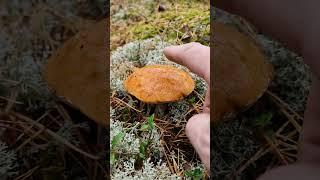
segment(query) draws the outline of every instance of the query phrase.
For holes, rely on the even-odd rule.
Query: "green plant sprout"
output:
[[[190,170],[185,172],[185,176],[188,178],[190,178],[196,180],[200,180],[206,178],[204,177],[204,173],[200,168],[196,168],[192,170]]]

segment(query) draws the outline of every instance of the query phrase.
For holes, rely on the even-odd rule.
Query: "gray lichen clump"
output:
[[[214,130],[215,132],[211,139],[219,142],[218,147],[215,142],[211,150],[211,154],[213,154],[211,161],[212,172],[214,172],[213,176],[217,179],[223,179],[232,174],[238,169],[241,164],[251,157],[253,153],[258,149],[258,143],[254,139],[254,132],[242,125],[242,122],[238,119],[225,123],[224,123]]]
[[[16,162],[17,158],[15,152],[13,151],[8,150],[8,148],[6,144],[2,142],[0,142],[0,177],[4,179],[7,179],[13,175],[17,174],[18,173],[14,170],[18,167]]]
[[[275,69],[275,76],[269,88],[275,93],[295,111],[299,112],[303,112],[305,108],[305,105],[311,83],[311,73],[309,67],[303,62],[303,58],[285,48],[279,43],[263,35],[257,35],[258,41],[261,45],[269,58],[268,58],[273,65]]]
[[[124,122],[115,119],[115,110],[111,108],[110,111],[111,116],[110,123],[110,147],[112,154],[116,154],[118,158],[112,162],[111,169],[111,175],[112,179],[169,179],[178,179],[178,177],[170,172],[168,168],[165,163],[160,160],[156,162],[151,162],[150,158],[145,159],[143,162],[143,166],[140,170],[136,170],[136,164],[137,158],[135,157],[140,156],[141,144],[147,140],[151,140],[151,144],[150,148],[154,156],[159,152],[160,148],[160,137],[158,133],[155,129],[150,132],[145,132],[141,135],[137,135],[139,132],[139,128],[138,124],[134,125],[131,127],[126,127]],[[126,141],[122,141],[116,144],[113,143],[120,133]]]

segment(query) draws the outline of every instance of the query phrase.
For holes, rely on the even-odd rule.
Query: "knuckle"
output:
[[[199,46],[203,46],[198,42],[191,42],[191,45],[196,47]]]
[[[184,49],[184,56],[187,57],[195,53],[196,52],[198,52],[202,45],[200,43],[196,42],[191,42],[188,47]]]
[[[197,49],[201,48],[202,45],[200,43],[196,42],[191,42],[190,44],[190,48],[187,49],[190,51],[199,50]]]
[[[186,126],[185,130],[187,135],[191,135],[189,134],[193,132],[191,131],[193,131],[195,127],[197,122],[196,123],[197,118],[196,120],[195,116],[194,116],[190,118],[187,123]]]

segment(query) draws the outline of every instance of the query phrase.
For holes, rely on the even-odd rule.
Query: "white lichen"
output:
[[[187,123],[183,116],[190,110],[190,102],[189,104],[187,100],[182,100],[174,103],[171,103],[167,106],[169,106],[169,116],[170,120],[171,120],[176,123],[181,124],[181,122]]]
[[[0,177],[4,179],[8,179],[11,176],[16,174],[15,168],[17,168],[17,164],[16,162],[17,158],[15,152],[9,150],[7,145],[5,143],[1,142],[0,142]]]
[[[170,179],[177,176],[171,173],[166,165],[159,160],[155,165],[148,159],[143,161],[143,165],[142,169],[138,170],[135,169],[135,161],[139,156],[140,150],[140,146],[142,142],[149,142],[149,146],[150,152],[157,153],[162,147],[160,143],[160,135],[156,129],[151,130],[143,132],[138,136],[139,127],[140,129],[139,123],[131,125],[127,127],[125,123],[114,119],[114,110],[110,109],[112,113],[110,121],[110,146],[111,152],[116,154],[117,158],[111,166],[111,173],[112,179]],[[115,146],[112,145],[113,140],[119,133],[123,133],[123,140]]]
[[[257,37],[258,41],[261,45],[265,51],[269,61],[273,64],[275,71],[275,75],[271,85],[271,89],[284,101],[294,110],[300,112],[304,111],[306,101],[309,91],[311,84],[311,72],[308,66],[304,63],[303,58],[285,48],[279,43],[263,35],[258,35]]]
[[[164,162],[163,164],[160,160],[157,164],[154,164],[148,159],[143,162],[143,166],[141,170],[135,170],[135,161],[134,159],[130,159],[130,160],[124,163],[123,169],[116,169],[111,178],[117,180],[154,180],[152,179],[159,180],[164,180],[169,179],[167,180],[180,179],[178,176],[174,175],[173,176]]]

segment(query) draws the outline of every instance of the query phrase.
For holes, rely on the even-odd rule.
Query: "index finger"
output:
[[[209,84],[210,80],[210,48],[206,46],[202,45],[198,43],[190,43],[182,45],[166,47],[164,50],[164,53],[167,58],[172,61],[187,67],[189,69],[194,73],[205,79]]]

